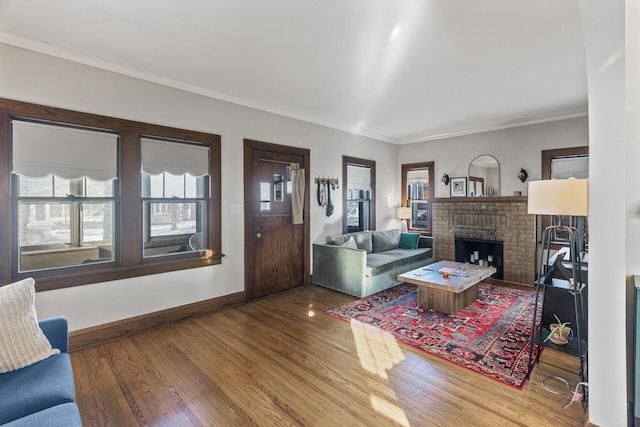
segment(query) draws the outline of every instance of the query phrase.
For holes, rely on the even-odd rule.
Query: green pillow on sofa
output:
[[[401,233],[400,240],[398,248],[403,249],[417,249],[420,236],[420,233]]]

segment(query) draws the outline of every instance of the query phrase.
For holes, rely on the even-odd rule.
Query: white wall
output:
[[[628,351],[627,358],[629,362],[626,372],[631,373],[636,372],[635,365],[634,343],[635,331],[635,290],[631,275],[640,275],[640,192],[638,188],[637,169],[640,158],[640,2],[636,1],[627,3],[626,22],[626,89],[625,93],[626,97],[626,168],[625,172],[626,178],[626,227],[625,234],[632,237],[626,240],[627,308],[627,323],[628,327],[627,334]],[[636,394],[632,383],[629,395],[635,398],[635,407],[640,408],[640,395]],[[635,413],[636,417],[640,418],[640,413]],[[632,378],[628,373],[626,378]]]
[[[394,145],[216,100],[6,45],[0,43],[0,96],[73,110],[220,134],[222,138],[222,248],[225,255],[221,265],[38,293],[37,306],[40,317],[64,315],[69,318],[71,331],[244,290],[243,214],[230,214],[230,204],[243,204],[243,139],[247,138],[311,149],[311,177],[338,177],[342,186],[342,155],[376,160],[376,229],[398,228],[400,224],[394,217],[395,207],[400,204],[400,163],[436,160],[436,197],[448,196],[448,189],[439,180],[445,170],[452,176],[466,176],[469,162],[479,154],[493,154],[501,164],[502,194],[512,194],[513,190],[526,191],[526,184],[521,184],[516,177],[520,167],[526,167],[532,179],[539,177],[540,149],[586,145],[586,118],[484,133],[398,147]],[[311,242],[323,241],[325,236],[342,232],[342,202],[340,197],[333,197],[335,212],[329,219],[311,196]]]
[[[41,318],[62,314],[69,318],[71,331],[241,291],[244,287],[244,215],[230,213],[230,204],[243,204],[243,139],[246,138],[311,149],[311,177],[324,176],[341,177],[343,155],[375,160],[379,177],[389,177],[377,181],[377,228],[399,227],[399,222],[393,218],[395,206],[399,203],[399,173],[397,169],[397,147],[390,144],[216,100],[6,45],[0,43],[0,97],[91,113],[218,134],[222,136],[222,249],[225,256],[220,265],[37,293],[37,311]],[[311,197],[311,241],[322,240],[325,235],[341,233],[341,199],[336,197],[334,214],[329,218]]]
[[[590,395],[589,420],[598,426],[627,426],[626,402],[630,397],[627,393],[627,383],[632,379],[633,367],[627,365],[627,354],[634,343],[626,341],[627,313],[627,289],[630,274],[638,274],[640,246],[638,220],[640,216],[640,195],[637,188],[637,172],[639,156],[640,91],[638,77],[640,55],[638,38],[640,26],[638,2],[628,2],[630,9],[625,21],[626,0],[580,0],[586,50],[590,120],[590,171],[589,208],[590,242],[589,291],[589,387]]]
[[[427,161],[435,161],[435,197],[449,197],[449,187],[440,181],[445,172],[451,177],[467,177],[469,166],[473,159],[480,155],[487,154],[495,157],[500,165],[500,196],[512,196],[515,191],[521,191],[523,196],[527,195],[528,180],[524,184],[517,177],[521,167],[528,172],[529,180],[541,180],[541,150],[589,145],[588,126],[588,119],[583,117],[571,119],[493,131],[400,146],[399,160],[400,164]]]

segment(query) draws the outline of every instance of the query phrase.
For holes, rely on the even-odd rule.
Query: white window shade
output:
[[[77,179],[85,176],[100,181],[105,181],[117,178],[117,151],[118,135],[111,133],[13,120],[12,125],[12,154],[13,172],[19,175],[31,177],[44,177],[52,174],[68,179]]]
[[[203,176],[209,174],[209,148],[204,146],[198,146],[193,144],[172,142],[147,138],[141,138],[142,148],[142,168],[145,172],[155,175],[165,172],[175,175],[181,175],[187,173],[193,176]]]
[[[589,160],[588,156],[578,156],[574,157],[569,157],[552,159],[551,168],[551,179],[565,179],[570,178],[585,179],[589,177]]]

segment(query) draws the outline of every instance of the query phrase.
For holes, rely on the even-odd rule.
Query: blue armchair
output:
[[[39,325],[50,342],[52,347],[60,350],[60,354],[56,354],[29,366],[13,371],[0,374],[0,425],[14,427],[34,427],[38,426],[59,427],[65,427],[82,426],[78,408],[75,402],[75,388],[71,362],[68,352],[68,326],[67,319],[63,317],[55,317],[39,321]]]

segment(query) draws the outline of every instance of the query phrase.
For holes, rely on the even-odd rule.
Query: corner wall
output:
[[[590,244],[588,320],[589,339],[589,422],[602,426],[627,426],[627,385],[632,378],[627,362],[629,344],[626,340],[627,314],[627,278],[639,265],[639,261],[628,259],[628,252],[638,253],[640,241],[631,224],[637,222],[639,197],[637,188],[638,140],[637,124],[640,117],[637,106],[638,92],[637,75],[626,75],[626,60],[638,61],[638,43],[625,38],[625,30],[637,28],[640,23],[637,14],[627,20],[625,16],[625,5],[634,1],[616,0],[580,0],[580,11],[582,19],[585,44],[590,119],[589,128],[590,137],[589,222]]]
[[[470,163],[478,156],[484,154],[494,156],[500,164],[500,196],[513,196],[515,191],[521,191],[523,196],[527,195],[528,181],[541,179],[541,151],[545,150],[589,145],[588,122],[587,117],[576,118],[499,130],[437,140],[404,145],[400,145],[399,164],[431,161],[435,161],[435,197],[449,197],[449,186],[445,186],[441,181],[442,174],[446,173],[451,177],[467,177]],[[517,177],[521,167],[528,171],[528,180],[522,183]]]
[[[342,155],[376,160],[377,186],[376,221],[379,228],[398,228],[401,223],[393,217],[400,200],[400,180],[397,164],[398,146],[317,125],[213,99],[0,43],[0,97],[73,110],[222,135],[222,249],[225,256],[220,265],[93,284],[37,293],[36,305],[39,317],[62,315],[68,316],[71,331],[103,324],[243,291],[244,287],[244,214],[231,212],[231,205],[244,205],[243,163],[243,142],[244,138],[311,149],[311,176],[339,177],[341,181]],[[334,202],[335,212],[330,218],[312,199],[310,216],[311,242],[321,240],[328,234],[340,234],[342,229],[342,201],[338,199]]]

